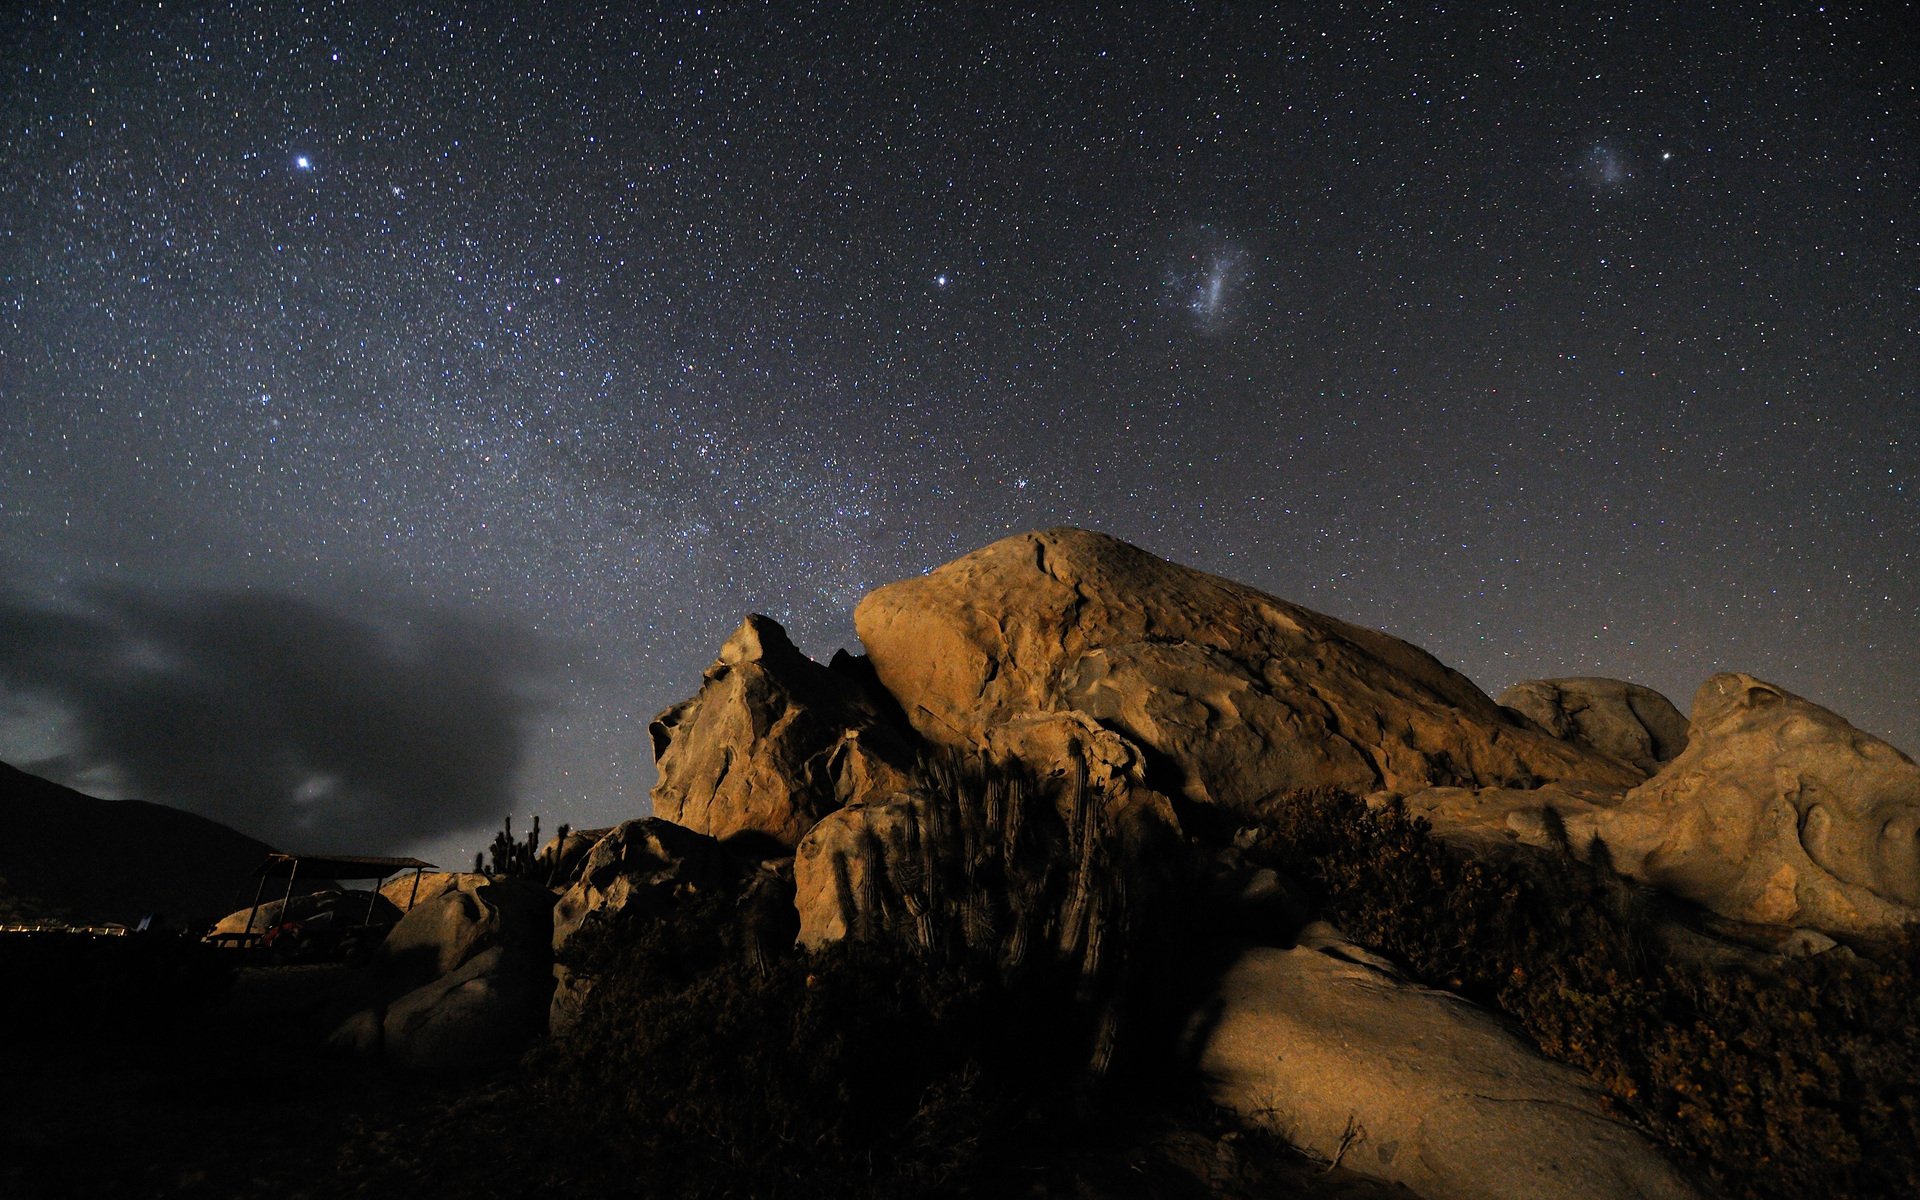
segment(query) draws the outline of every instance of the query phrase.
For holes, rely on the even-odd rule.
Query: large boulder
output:
[[[1882,934],[1920,919],[1920,768],[1911,758],[1820,706],[1746,674],[1720,674],[1706,681],[1696,694],[1687,749],[1615,806],[1594,809],[1565,822],[1577,839],[1597,833],[1605,841],[1617,868],[1737,921],[1810,927],[1832,934]]]
[[[716,839],[653,816],[622,822],[599,839],[578,866],[572,883],[552,906],[551,945],[556,956],[590,919],[610,920],[629,913],[639,916],[661,913],[681,895],[732,885],[740,871]],[[566,1033],[577,1020],[589,989],[585,980],[576,978],[562,962],[553,965],[554,984],[547,1020],[551,1033]]]
[[[461,872],[423,871],[417,873],[410,871],[385,882],[380,888],[380,893],[402,913],[409,912],[414,907],[458,886],[470,873]]]
[[[826,668],[799,653],[776,621],[751,614],[725,643],[695,697],[662,711],[650,725],[659,777],[651,796],[654,815],[717,839],[754,838],[789,851],[818,819],[855,796],[904,784],[910,757],[889,728],[886,698],[869,687],[857,661],[842,655]]]
[[[1591,677],[1523,681],[1501,692],[1497,702],[1533,720],[1555,736],[1631,764],[1649,776],[1681,752],[1687,743],[1688,720],[1665,696],[1649,688],[1621,680]]]
[[[1287,790],[1317,786],[1406,793],[1434,785],[1530,785],[1541,780],[1580,779],[1625,789],[1643,777],[1627,765],[1551,735],[1503,709],[1462,676],[1406,642],[1325,616],[1217,577],[1168,563],[1112,537],[1062,528],[1007,538],[925,575],[881,587],[860,602],[854,618],[874,671],[920,734],[937,743],[968,747],[987,745],[994,729],[1033,712],[1078,711],[1125,736],[1145,754],[1155,786],[1193,801],[1242,807]]]
[[[657,817],[631,819],[610,830],[595,843],[579,868],[574,881],[553,905],[552,948],[559,951],[593,913],[611,918],[632,909],[657,912],[678,895],[727,883],[739,872],[717,840]]]
[[[337,1047],[379,1054],[395,1064],[428,1071],[446,1071],[493,1064],[513,1054],[544,1027],[551,984],[551,894],[527,880],[458,873],[437,894],[413,907],[393,928],[357,981],[353,1010],[339,1020],[331,1040]]]
[[[296,922],[316,931],[362,925],[386,926],[400,920],[401,912],[386,896],[363,891],[328,888],[263,899],[257,909],[250,905],[225,915],[207,931],[207,937],[248,932],[250,923],[252,933],[261,934],[285,922]]]
[[[1177,926],[1168,915],[1190,908],[1192,862],[1169,798],[1145,784],[1142,757],[1127,740],[1078,713],[1032,714],[995,728],[991,746],[1005,754],[934,756],[922,770],[922,785],[881,800],[852,803],[826,816],[803,839],[794,858],[794,893],[801,944],[812,948],[848,937],[904,942],[1012,972],[1037,964],[1076,975],[1085,994],[1105,1005],[1089,1068],[1104,1072],[1125,1036],[1125,1007],[1111,1002],[1120,981],[1165,961]]]
[[[1424,1200],[1679,1200],[1699,1194],[1639,1130],[1610,1115],[1602,1092],[1580,1072],[1540,1057],[1491,1016],[1456,997],[1405,982],[1389,965],[1346,942],[1324,924],[1309,927],[1293,949],[1256,948],[1245,952],[1219,984],[1215,1006],[1201,1030],[1201,1063],[1216,1101],[1273,1131],[1312,1154],[1376,1178],[1405,1185]]]
[[[564,832],[548,840],[540,849],[535,860],[550,887],[563,888],[574,882],[592,849],[611,831],[612,827],[577,829],[563,827]]]

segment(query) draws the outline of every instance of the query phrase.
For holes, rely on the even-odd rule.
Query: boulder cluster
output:
[[[1242,867],[1219,849],[1266,808],[1306,789],[1338,789],[1426,817],[1436,834],[1463,848],[1556,847],[1639,880],[1733,927],[1801,931],[1801,951],[1897,932],[1920,917],[1920,766],[1827,710],[1747,675],[1717,675],[1700,686],[1690,720],[1658,693],[1621,681],[1586,678],[1522,682],[1495,699],[1420,649],[1090,532],[1062,529],[1010,537],[922,576],[876,589],[854,612],[865,655],[811,661],[770,618],[750,615],[726,642],[693,697],[662,712],[650,726],[658,771],[651,816],[548,844],[545,885],[467,875],[438,879],[378,951],[360,1007],[339,1022],[337,1041],[426,1066],[506,1052],[547,1028],[563,1032],[578,1014],[585,990],[552,956],[591,922],[645,918],[696,892],[727,894],[768,953],[926,926],[931,876],[993,839],[1016,840],[992,787],[961,795],[950,783],[955,762],[988,763],[1061,796],[1054,851],[1089,856],[1075,822],[1098,824],[1108,865],[1142,895],[1177,870],[1201,877],[1184,895],[1225,899],[1221,930],[1232,936],[1231,911],[1298,907],[1284,879]],[[1497,1019],[1449,994],[1420,987],[1300,911],[1289,944],[1247,944],[1195,1012],[1191,1038],[1218,1101],[1329,1160],[1429,1196],[1690,1196],[1694,1190],[1582,1074],[1543,1059]],[[1089,958],[1103,937],[1098,914],[1074,891],[1048,934]]]

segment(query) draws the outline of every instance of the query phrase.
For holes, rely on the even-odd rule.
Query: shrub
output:
[[[537,1067],[538,1089],[551,1111],[590,1115],[594,1137],[648,1197],[769,1196],[903,1196],[933,1194],[980,1170],[985,1147],[1017,1130],[1022,1097],[1004,1067],[1018,1052],[1020,1017],[1012,997],[970,974],[893,943],[842,943],[815,954],[796,954],[757,965],[738,942],[728,900],[710,897],[684,902],[654,921],[586,930],[569,944],[569,968],[596,981],[572,1037],[549,1048]]]
[[[1587,1070],[1680,1158],[1697,1163],[1730,1195],[1753,1197],[1920,1195],[1920,1029],[1911,1003],[1920,980],[1920,937],[1907,937],[1876,962],[1842,952],[1782,961],[1766,970],[1712,967],[1659,954],[1650,896],[1608,870],[1604,846],[1593,846],[1586,863],[1541,854],[1475,855],[1444,843],[1397,805],[1373,810],[1349,794],[1325,791],[1290,796],[1261,811],[1249,853],[1307,882],[1350,937],[1405,961],[1418,975],[1494,1005],[1517,1019],[1543,1051]]]

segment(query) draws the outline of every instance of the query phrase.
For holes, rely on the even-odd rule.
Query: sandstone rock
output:
[[[811,949],[850,936],[861,924],[863,912],[876,919],[888,899],[883,893],[894,886],[890,878],[909,858],[917,864],[922,856],[921,837],[936,818],[928,810],[937,801],[922,792],[904,792],[882,801],[870,801],[835,810],[810,830],[797,849],[794,863],[795,905],[799,918],[798,942]]]
[[[789,851],[819,818],[857,795],[901,784],[910,756],[887,728],[884,697],[872,695],[849,659],[837,658],[835,667],[823,667],[798,652],[773,620],[753,614],[729,637],[695,697],[663,711],[650,726],[660,778],[651,795],[655,816],[722,840],[756,834]]]
[[[459,881],[473,873],[432,871],[421,871],[416,885],[414,874],[410,871],[383,884],[379,892],[402,913],[431,899],[458,885]]]
[[[1528,681],[1513,685],[1500,694],[1497,702],[1524,715],[1560,739],[1571,741],[1633,765],[1649,776],[1682,751],[1687,743],[1687,720],[1667,698],[1654,690],[1624,681],[1602,678],[1572,678]]]
[[[356,1001],[336,1021],[331,1043],[339,1047],[383,1055],[396,1064],[427,1070],[446,1070],[493,1063],[517,1050],[544,1026],[550,985],[551,894],[530,881],[473,874],[449,874],[437,894],[416,904],[394,927],[355,982]]]
[[[795,854],[794,878],[800,942],[810,948],[847,937],[888,938],[997,961],[1006,968],[1043,959],[1065,967],[1089,982],[1125,973],[1142,956],[1165,950],[1166,913],[1184,902],[1188,855],[1168,798],[1143,784],[1139,754],[1121,737],[1076,714],[1039,714],[997,727],[998,746],[1022,748],[1027,759],[933,759],[919,788],[837,809],[811,829]],[[1094,1056],[1094,1070],[1104,1069],[1119,1017],[1115,1013]]]
[[[549,840],[540,848],[536,860],[549,886],[563,888],[573,882],[594,846],[611,831],[612,827],[589,829],[568,829],[564,835],[557,835]]]
[[[553,906],[552,948],[557,954],[591,916],[614,917],[626,912],[661,913],[679,894],[729,885],[739,872],[717,840],[658,818],[642,818],[621,823],[596,842],[579,867],[574,881]],[[590,988],[560,963],[553,964],[554,984],[547,1017],[550,1033],[565,1034],[577,1020]]]
[[[1387,964],[1342,940],[1330,926],[1310,926],[1295,949],[1249,949],[1221,981],[1217,1011],[1202,1032],[1201,1062],[1216,1100],[1317,1156],[1376,1178],[1402,1184],[1426,1200],[1648,1200],[1698,1195],[1639,1130],[1608,1115],[1601,1091],[1582,1074],[1534,1054],[1493,1017],[1456,997],[1406,983]]]
[[[1566,820],[1577,840],[1593,832],[1604,838],[1617,868],[1737,921],[1802,926],[1840,935],[1886,933],[1920,918],[1920,767],[1904,754],[1818,705],[1745,674],[1721,674],[1706,681],[1695,697],[1687,749],[1615,806]]]
[[[936,743],[977,748],[1022,713],[1078,711],[1141,748],[1156,788],[1197,802],[1249,807],[1278,792],[1321,785],[1405,793],[1437,784],[1495,785],[1581,778],[1624,789],[1641,777],[1621,763],[1552,737],[1505,711],[1463,677],[1406,642],[1339,621],[1222,579],[1168,563],[1110,537],[1076,530],[1055,530],[1005,539],[925,575],[879,588],[859,604],[854,619],[876,673],[919,733]]]
[[[599,912],[611,917],[633,908],[657,911],[679,892],[719,886],[738,872],[716,839],[656,817],[625,821],[602,837],[587,855],[575,881],[553,906],[552,945],[557,952],[591,914]]]

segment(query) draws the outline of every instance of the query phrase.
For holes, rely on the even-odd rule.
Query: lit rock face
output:
[[[1663,694],[1629,682],[1604,678],[1570,678],[1521,682],[1501,692],[1497,702],[1528,717],[1554,735],[1632,765],[1649,776],[1686,748],[1688,720]]]
[[[1749,675],[1722,673],[1705,682],[1695,696],[1688,747],[1618,804],[1566,822],[1571,833],[1599,833],[1619,869],[1737,920],[1809,927],[1836,934],[1885,932],[1920,918],[1920,766],[1895,748],[1855,728],[1830,711]]]
[[[358,1009],[339,1024],[330,1040],[336,1047],[379,1054],[397,1065],[428,1071],[460,1070],[499,1062],[517,1052],[544,1027],[550,986],[551,895],[543,887],[524,881],[460,873],[443,877],[444,888],[409,911],[386,937],[362,979]]]
[[[957,860],[979,856],[982,847],[1004,847],[998,863],[1013,878],[1038,878],[1045,870],[1032,856],[1074,858],[1074,797],[1088,807],[1106,851],[1142,894],[1165,887],[1180,827],[1168,799],[1145,784],[1144,760],[1132,743],[1077,712],[1024,714],[988,731],[985,757],[994,762],[1019,764],[1021,796],[1053,798],[1022,826],[1010,813],[1019,798],[1003,790],[996,804],[978,789],[940,781],[938,768],[923,772],[922,785],[849,804],[823,818],[800,843],[793,863],[801,943],[812,948],[849,936],[861,926],[876,928],[918,916],[918,909],[965,903],[963,894],[941,894],[942,878],[973,874]]]
[[[1437,784],[1494,785],[1577,778],[1624,788],[1642,777],[1618,762],[1547,735],[1503,710],[1464,677],[1408,643],[1304,609],[1241,585],[1169,563],[1111,537],[1077,530],[1056,530],[1010,537],[927,574],[880,588],[860,602],[854,620],[876,674],[919,733],[935,743],[971,747],[988,744],[995,729],[1034,713],[1077,711],[1129,739],[1147,758],[1155,785],[1192,801],[1242,806],[1290,789],[1325,785],[1406,793]]]
[[[1388,965],[1340,939],[1329,925],[1310,926],[1295,949],[1248,949],[1221,980],[1210,1019],[1201,1026],[1201,1065],[1217,1102],[1271,1128],[1295,1145],[1361,1174],[1404,1185],[1425,1200],[1681,1200],[1698,1194],[1638,1129],[1609,1115],[1600,1089],[1584,1074],[1536,1055],[1491,1015],[1449,994],[1404,982]]]
[[[651,725],[659,779],[651,795],[654,815],[721,840],[751,834],[790,850],[816,821],[854,797],[907,784],[903,757],[880,712],[884,700],[866,689],[855,661],[841,656],[826,668],[802,655],[773,620],[753,614],[729,637],[695,697],[663,711]]]

